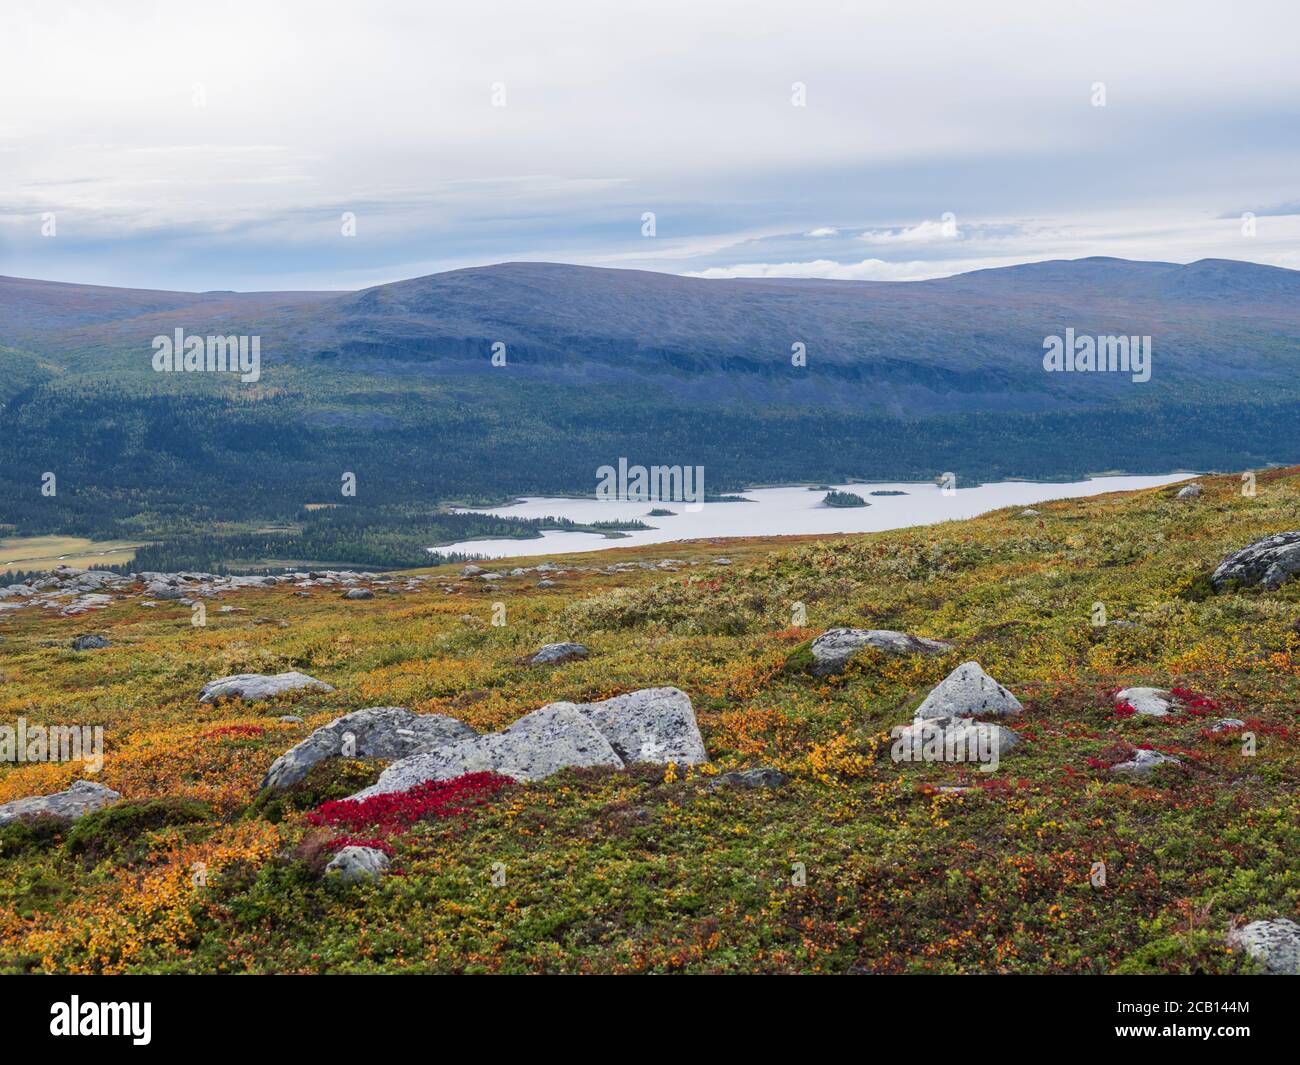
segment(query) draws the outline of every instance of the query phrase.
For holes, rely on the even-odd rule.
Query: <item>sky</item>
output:
[[[873,2],[802,0],[589,0],[341,3],[256,0],[87,3],[7,0],[0,9],[0,274],[96,284],[175,289],[349,289],[461,267],[529,259],[709,276],[781,276],[905,280],[1028,261],[1101,255],[1183,262],[1222,256],[1300,269],[1300,6],[1292,0]]]

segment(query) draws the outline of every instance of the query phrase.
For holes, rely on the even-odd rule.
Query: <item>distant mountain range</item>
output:
[[[311,501],[393,507],[530,493],[591,491],[597,467],[626,455],[634,462],[705,465],[711,490],[790,480],[829,481],[851,477],[928,478],[949,469],[966,478],[1065,477],[1108,470],[1232,469],[1300,458],[1300,272],[1242,262],[1205,260],[1185,265],[1094,258],[1037,263],[928,281],[718,280],[542,263],[514,263],[448,272],[353,292],[176,293],[0,278],[0,398],[6,430],[0,443],[0,518],[23,530],[74,526],[106,532],[169,530],[181,513],[186,523],[286,518]],[[261,337],[261,379],[250,386],[217,374],[155,374],[150,341],[180,328],[188,335],[247,334]],[[1047,373],[1043,339],[1069,330],[1078,336],[1150,336],[1151,380],[1140,384],[1124,373]],[[41,473],[63,465],[67,493],[55,502],[31,493]],[[338,500],[343,471],[358,473],[356,498]]]

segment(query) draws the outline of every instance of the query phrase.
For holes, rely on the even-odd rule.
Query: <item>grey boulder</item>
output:
[[[1230,948],[1243,951],[1260,964],[1267,974],[1278,975],[1300,975],[1300,925],[1288,919],[1281,919],[1255,921],[1229,931],[1227,941]]]
[[[554,643],[544,645],[528,659],[528,663],[532,665],[553,664],[588,657],[589,651],[584,645],[577,643]]]
[[[388,856],[379,849],[352,845],[341,848],[325,868],[326,875],[334,876],[344,883],[351,883],[361,881],[377,881],[387,869],[390,863]]]
[[[1199,498],[1203,493],[1203,489],[1200,484],[1194,483],[1185,486],[1180,489],[1175,497],[1178,499],[1192,499]]]
[[[551,704],[574,707],[595,726],[625,763],[680,764],[698,764],[707,762],[708,758],[690,699],[685,693],[673,686],[639,690],[598,702],[582,704]]]
[[[288,692],[305,689],[329,692],[334,691],[334,687],[300,672],[292,671],[274,675],[258,674],[245,674],[228,676],[208,682],[200,692],[198,702],[211,703],[221,699],[232,699],[237,697],[248,703],[263,701]]]
[[[1023,707],[1014,695],[985,672],[977,662],[969,661],[958,666],[927,695],[914,714],[915,721],[950,719],[979,716],[1005,717],[1022,714]]]
[[[337,756],[397,760],[475,737],[477,733],[471,727],[446,715],[419,715],[401,707],[372,707],[346,714],[317,729],[307,738],[274,761],[262,782],[262,789],[277,789],[289,787],[304,778],[312,766],[328,758]]]
[[[49,795],[26,798],[0,805],[0,826],[22,819],[43,816],[72,821],[115,802],[121,798],[120,794],[103,785],[85,780],[78,780],[65,791]]]
[[[357,800],[377,795],[404,791],[424,782],[448,780],[468,773],[490,771],[524,782],[539,781],[563,769],[573,767],[597,767],[624,768],[624,762],[594,724],[571,703],[550,704],[524,716],[499,733],[486,734],[397,761],[384,770],[376,784],[350,797]]]
[[[1238,582],[1247,586],[1259,586],[1273,591],[1286,580],[1300,571],[1300,531],[1275,534],[1252,543],[1225,558],[1212,573],[1211,583],[1217,591],[1230,582]]]
[[[813,641],[811,651],[814,661],[811,672],[819,676],[840,672],[852,657],[866,646],[892,654],[906,654],[917,653],[931,655],[943,653],[951,648],[952,644],[890,630],[867,630],[851,628],[835,628],[827,631]]]
[[[78,651],[106,648],[110,646],[108,639],[101,635],[95,634],[83,634],[74,638],[71,644],[72,649]]]
[[[374,595],[372,591],[366,588],[353,588],[343,593],[342,598],[349,600],[364,600],[373,599]]]

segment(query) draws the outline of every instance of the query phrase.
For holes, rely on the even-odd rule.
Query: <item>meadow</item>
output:
[[[845,537],[698,541],[557,557],[559,567],[686,559],[698,566],[560,575],[549,588],[524,575],[486,584],[440,566],[420,589],[344,603],[336,591],[244,590],[221,601],[243,609],[193,627],[188,606],[127,600],[80,619],[21,609],[0,617],[0,722],[104,724],[108,743],[101,780],[125,800],[70,827],[0,828],[0,972],[430,972],[1173,973],[1250,971],[1252,964],[1224,947],[1232,921],[1300,916],[1300,586],[1212,593],[1206,577],[1224,555],[1265,534],[1300,528],[1300,469],[1263,472],[1250,496],[1237,476],[1206,478],[1200,500],[1175,500],[1173,488],[1050,503],[924,528]],[[274,758],[341,713],[378,704],[452,715],[481,730],[499,728],[551,700],[584,701],[666,684],[690,694],[712,762],[705,766],[564,771],[541,783],[483,790],[447,813],[388,830],[333,826],[313,811],[374,781],[383,763],[333,758],[288,793],[259,797],[259,781]],[[1019,697],[1027,711],[1014,727],[1026,740],[990,775],[970,765],[893,763],[888,733],[951,668],[972,658]],[[842,675],[814,678],[803,667],[808,640],[833,625],[895,629],[954,642],[940,657],[859,655]],[[337,687],[258,705],[197,703],[198,689],[214,676],[301,670]],[[320,873],[341,840],[375,837],[392,854],[392,871],[377,883],[338,884]],[[1117,713],[1112,692],[1132,684],[1187,689],[1194,709],[1162,719]],[[74,764],[0,767],[0,802],[62,789],[81,774]],[[1148,745],[1184,762],[1136,782],[1107,772],[1123,753]],[[543,642],[583,642],[591,657],[542,669],[520,659]],[[779,789],[716,786],[721,772],[760,765],[787,775]],[[76,653],[68,645],[78,632],[104,633],[112,647]],[[1242,718],[1245,730],[1210,731],[1217,717]],[[493,603],[505,604],[505,625],[493,625]]]

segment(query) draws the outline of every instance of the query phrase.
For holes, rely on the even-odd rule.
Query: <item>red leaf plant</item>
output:
[[[319,826],[331,826],[354,830],[376,829],[383,833],[399,832],[417,821],[451,817],[466,812],[488,800],[503,788],[513,783],[511,778],[489,772],[477,772],[444,781],[427,781],[401,792],[377,795],[360,800],[346,799],[326,802],[307,815],[307,822]]]

